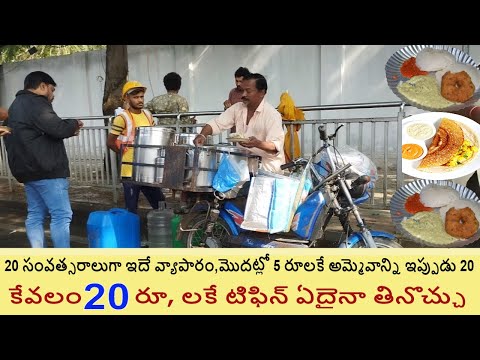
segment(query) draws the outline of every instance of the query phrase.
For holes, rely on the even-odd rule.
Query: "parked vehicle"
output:
[[[341,155],[331,141],[335,138],[338,131],[343,125],[339,126],[332,135],[327,135],[325,125],[318,127],[322,146],[309,158],[298,158],[291,162],[283,165],[281,169],[290,169],[294,175],[309,170],[313,186],[304,202],[299,205],[295,213],[290,232],[272,233],[274,234],[243,229],[239,226],[243,223],[246,200],[246,196],[240,196],[233,199],[227,199],[214,192],[211,196],[196,202],[181,220],[179,235],[187,247],[217,248],[221,247],[248,248],[322,247],[326,230],[333,216],[338,217],[343,229],[343,236],[333,246],[349,248],[400,248],[395,236],[386,232],[370,230],[361,217],[358,205],[369,199],[369,191],[372,187],[374,179],[368,174],[359,174],[353,171],[352,164],[343,162]],[[358,231],[353,231],[351,219],[358,228]],[[315,162],[318,155],[322,160]]]

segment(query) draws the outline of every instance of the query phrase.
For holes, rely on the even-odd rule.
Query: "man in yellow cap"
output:
[[[114,118],[110,132],[107,139],[107,146],[113,151],[122,155],[122,162],[128,162],[132,163],[134,158],[133,154],[134,150],[132,146],[135,138],[135,128],[142,126],[153,126],[154,124],[151,113],[147,110],[143,109],[144,103],[144,95],[147,88],[137,81],[128,81],[124,86],[122,92],[122,97],[127,105],[127,109],[120,113]],[[142,192],[154,210],[159,208],[159,201],[164,201],[165,197],[160,188],[134,184],[130,182],[122,182],[124,191],[125,206],[129,212],[137,213],[140,192]],[[130,179],[132,176],[132,164],[122,164],[121,169],[122,179]]]

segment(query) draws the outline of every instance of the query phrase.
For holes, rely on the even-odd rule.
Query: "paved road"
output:
[[[13,191],[10,191],[7,181],[3,179],[0,182],[0,221],[2,225],[0,227],[0,248],[21,248],[30,247],[29,243],[26,237],[24,222],[26,217],[26,209],[23,185],[14,182]],[[89,214],[93,211],[106,210],[116,207],[123,208],[123,203],[114,203],[110,190],[98,187],[88,186],[70,186],[70,198],[72,206],[73,216],[71,226],[71,247],[76,248],[83,248],[88,247],[87,232],[87,223]],[[138,211],[142,218],[142,232],[146,238],[146,224],[145,217],[148,210],[145,205],[146,201],[142,200],[139,204],[142,208]],[[50,247],[52,246],[49,236],[49,231],[48,226],[46,228],[47,240]]]
[[[24,223],[26,215],[26,208],[23,203],[17,202],[0,200],[0,218],[2,222],[0,229],[0,248],[26,248],[30,247],[26,236]],[[89,247],[87,237],[87,225],[88,217],[91,211],[106,209],[105,205],[85,205],[73,203],[74,213],[71,225],[71,248],[84,248]],[[340,226],[333,221],[327,234],[327,240],[321,245],[325,247],[335,247],[336,241],[342,235],[340,231]],[[146,223],[146,215],[149,209],[140,209],[139,213],[141,217],[143,239],[146,240],[148,233]],[[378,217],[381,211],[368,212],[371,218],[377,220],[371,226],[378,229]],[[46,231],[49,247],[52,247],[49,237],[48,225]],[[392,230],[391,227],[385,226],[380,228],[385,231]]]
[[[0,218],[2,222],[2,226],[0,228],[0,248],[29,248],[30,246],[26,236],[24,223],[26,215],[26,208],[21,206],[12,206],[8,203],[2,202],[2,206],[0,206]],[[79,212],[73,219],[71,226],[71,247],[76,248],[83,248],[88,247],[86,227],[86,223],[88,216],[86,218],[84,213]],[[49,240],[49,247],[53,247],[52,246]],[[45,232],[49,235],[49,229]]]
[[[70,186],[70,197],[74,214],[71,226],[71,246],[75,248],[83,248],[88,247],[87,232],[87,222],[89,214],[93,211],[106,210],[116,207],[123,208],[123,194],[119,194],[120,202],[114,204],[110,191],[91,186]],[[26,236],[24,223],[26,215],[26,209],[23,188],[17,184],[13,192],[9,192],[7,181],[0,181],[0,220],[2,225],[0,229],[0,248],[15,248],[30,247]],[[361,208],[361,213],[370,229],[387,231],[395,235],[396,231],[391,219],[390,212],[386,210]],[[334,218],[328,228],[328,241],[322,244],[326,247],[335,247],[336,240],[341,236],[340,227]],[[139,202],[139,211],[142,227],[142,239],[147,240],[146,214],[151,209],[142,195]],[[403,247],[418,247],[417,244],[401,241]],[[50,231],[46,230],[47,236]]]

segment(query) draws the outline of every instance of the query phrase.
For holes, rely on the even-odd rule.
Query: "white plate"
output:
[[[417,170],[417,167],[420,161],[402,161],[402,172],[416,178],[434,180],[449,180],[459,178],[473,173],[480,168],[480,157],[478,152],[464,165],[460,165],[453,168],[449,167],[445,167],[445,171],[432,173],[424,171]],[[441,112],[430,112],[418,114],[405,118],[402,122],[402,144],[409,142],[408,135],[406,135],[406,126],[414,122],[419,121],[432,122],[437,129],[440,122],[439,120],[445,117],[463,124],[467,127],[471,129],[473,133],[477,134],[477,147],[478,145],[478,137],[480,133],[480,125],[474,121],[466,117],[457,114]],[[428,139],[426,144],[428,149],[432,139]]]
[[[393,54],[387,62],[385,67],[387,83],[392,91],[404,102],[423,110],[432,111],[457,111],[466,107],[474,105],[480,98],[480,88],[477,88],[473,96],[469,100],[464,103],[458,103],[442,109],[429,107],[412,101],[406,98],[398,91],[397,87],[400,82],[404,82],[410,80],[401,74],[400,69],[405,60],[415,56],[422,50],[428,47],[440,50],[446,50],[455,56],[457,63],[468,64],[478,68],[478,66],[475,62],[469,55],[458,49],[444,45],[409,45]]]
[[[229,137],[226,139],[230,142],[246,142],[250,141],[249,138],[229,138]]]
[[[416,180],[403,186],[403,187],[396,191],[391,200],[390,205],[390,210],[392,221],[399,232],[404,236],[414,241],[423,245],[439,247],[462,247],[470,244],[478,239],[480,235],[480,228],[474,236],[466,240],[461,240],[448,244],[434,244],[426,241],[411,234],[403,228],[401,221],[405,218],[413,217],[413,214],[408,213],[405,208],[405,203],[408,197],[416,193],[420,193],[424,187],[432,183],[444,186],[448,186],[458,191],[461,199],[466,199],[478,202],[480,201],[473,191],[459,184],[449,181]]]

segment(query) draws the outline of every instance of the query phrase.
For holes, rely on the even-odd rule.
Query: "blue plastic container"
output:
[[[113,208],[107,211],[97,211],[90,213],[87,222],[87,235],[90,248],[140,248],[141,244],[140,217],[136,214],[130,212],[125,209],[117,208]]]

